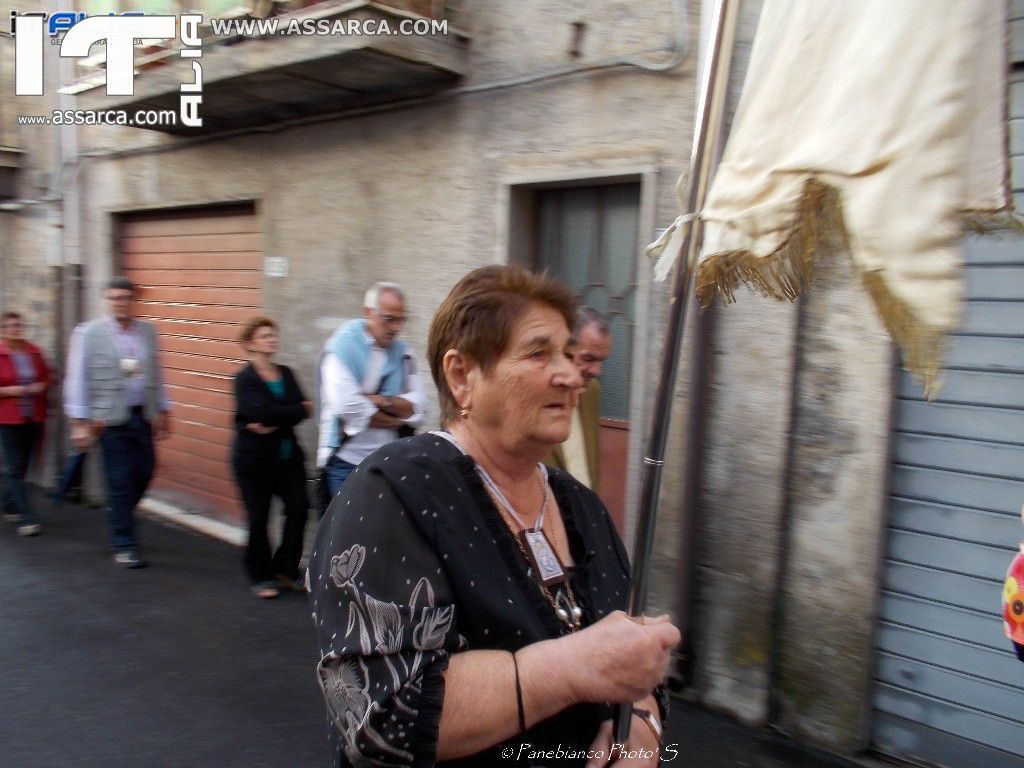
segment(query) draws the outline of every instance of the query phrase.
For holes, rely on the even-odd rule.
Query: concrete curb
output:
[[[146,496],[137,507],[149,515],[162,521],[198,532],[237,547],[245,546],[247,538],[247,531],[243,528],[219,521],[214,520],[199,514],[186,511],[166,502],[160,501]]]

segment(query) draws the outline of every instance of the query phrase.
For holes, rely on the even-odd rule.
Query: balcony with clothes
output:
[[[396,101],[425,97],[454,86],[467,72],[469,35],[470,0],[128,0],[83,0],[79,9],[90,15],[130,11],[150,15],[200,14],[199,44],[182,40],[136,41],[134,93],[129,96],[106,95],[103,51],[80,61],[78,79],[63,91],[76,94],[78,108],[100,110],[179,110],[182,96],[201,77],[201,127],[190,127],[181,121],[146,127],[178,135],[210,134],[346,113]]]

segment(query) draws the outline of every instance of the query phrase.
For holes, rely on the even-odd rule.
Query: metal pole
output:
[[[703,224],[697,217],[683,225],[686,229],[674,278],[669,317],[661,355],[660,376],[654,403],[651,431],[644,460],[639,511],[633,557],[628,612],[630,616],[640,616],[645,609],[661,476],[685,320],[686,305],[693,273],[702,242]],[[712,15],[712,42],[707,63],[702,74],[683,212],[688,213],[699,212],[705,200],[715,154],[714,149],[721,127],[737,18],[738,0],[717,0]],[[632,713],[631,704],[617,707],[614,737],[616,743],[625,744],[628,738]]]
[[[80,236],[79,151],[77,126],[72,124],[61,126],[56,137],[56,168],[51,195],[59,198],[55,205],[59,215],[60,244],[56,267],[60,277],[57,288],[58,302],[56,316],[55,372],[59,380],[59,398],[55,418],[56,488],[62,475],[67,451],[65,433],[66,421],[62,404],[64,374],[66,373],[69,329],[81,321],[81,267],[79,241]],[[67,57],[57,59],[57,74],[55,86],[58,93],[58,107],[63,112],[73,109],[75,97],[63,91],[63,86],[73,81],[75,76],[75,63]],[[60,0],[50,0],[50,14],[58,12],[62,8]],[[68,287],[74,292],[69,296]],[[69,313],[68,304],[74,309]],[[69,270],[74,273],[69,279]]]

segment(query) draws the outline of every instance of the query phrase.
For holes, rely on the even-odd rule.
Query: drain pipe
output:
[[[62,394],[63,375],[66,369],[66,344],[71,328],[81,320],[80,278],[81,274],[79,241],[80,231],[79,222],[78,135],[76,125],[61,125],[57,133],[55,152],[56,172],[53,178],[49,197],[56,200],[51,210],[56,218],[55,226],[58,232],[56,251],[53,264],[55,309],[53,315],[55,326],[54,359],[54,378],[61,384],[53,390]],[[74,60],[69,58],[57,58],[58,108],[63,111],[74,109],[74,96],[63,92],[62,84],[74,80]],[[57,397],[54,419],[54,449],[57,472],[63,466],[65,451],[65,419],[61,397]],[[50,13],[61,10],[60,0],[50,0]],[[73,264],[76,274],[70,281],[67,274]],[[73,296],[68,296],[69,287],[74,291]]]
[[[670,670],[670,682],[682,689],[691,688],[696,668],[696,652],[695,631],[698,603],[696,599],[698,540],[700,531],[701,483],[704,468],[703,455],[708,429],[708,415],[711,411],[713,371],[714,367],[715,322],[718,309],[717,300],[704,310],[697,305],[693,322],[694,343],[687,406],[687,434],[685,444],[680,522],[680,538],[678,550],[678,590],[676,597],[678,624],[683,638],[681,646],[673,656],[673,664]],[[702,0],[699,29],[698,72],[707,63],[713,0]],[[731,115],[723,115],[720,135],[714,143],[716,148],[715,167],[720,156]]]
[[[671,672],[673,684],[689,689],[693,684],[696,661],[695,627],[698,602],[696,596],[698,543],[699,539],[701,510],[701,483],[704,466],[703,449],[706,444],[708,421],[707,415],[711,409],[714,356],[714,335],[717,303],[703,310],[698,308],[694,315],[694,343],[688,399],[687,429],[680,528],[678,586],[678,625],[683,637],[681,648],[674,654],[674,667]]]

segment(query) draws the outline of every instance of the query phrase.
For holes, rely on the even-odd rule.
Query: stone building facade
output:
[[[699,0],[560,2],[480,0],[469,2],[283,4],[282,19],[322,12],[329,18],[448,18],[449,34],[386,40],[226,36],[203,39],[204,128],[199,132],[92,126],[75,132],[72,183],[65,184],[64,213],[74,211],[63,250],[39,246],[45,221],[29,206],[0,215],[4,305],[28,296],[51,350],[75,318],[53,315],[52,265],[82,266],[86,317],[102,311],[101,287],[110,274],[126,270],[143,286],[143,313],[159,322],[175,402],[176,442],[165,448],[156,499],[229,523],[241,522],[224,463],[230,410],[229,379],[241,356],[232,335],[246,314],[264,312],[281,322],[281,358],[312,389],[316,354],[333,327],[359,313],[364,289],[375,280],[397,281],[408,291],[407,339],[422,357],[430,316],[453,283],[474,266],[511,261],[548,267],[617,319],[615,385],[606,404],[608,450],[628,467],[615,500],[627,540],[632,536],[640,461],[651,408],[668,286],[654,283],[641,249],[678,213],[674,187],[690,149],[700,38],[712,3]],[[848,262],[840,258],[820,264],[814,289],[793,305],[748,296],[689,318],[674,406],[651,588],[653,610],[665,610],[687,624],[690,643],[674,674],[699,700],[753,724],[774,724],[797,737],[849,755],[873,746],[894,752],[878,724],[879,615],[885,584],[893,476],[894,417],[903,388],[890,344]],[[79,108],[164,108],[175,105],[185,65],[171,47],[138,69],[135,96],[114,98],[84,87],[75,98]],[[732,80],[740,82],[761,3],[743,3]],[[54,155],[54,132],[22,130],[19,141],[37,164]],[[30,198],[31,174],[20,172],[19,197]],[[5,54],[0,74],[10,83],[10,57]],[[315,438],[308,423],[300,438],[311,448]],[[16,100],[21,114],[44,108]],[[0,114],[9,130],[9,96]]]

